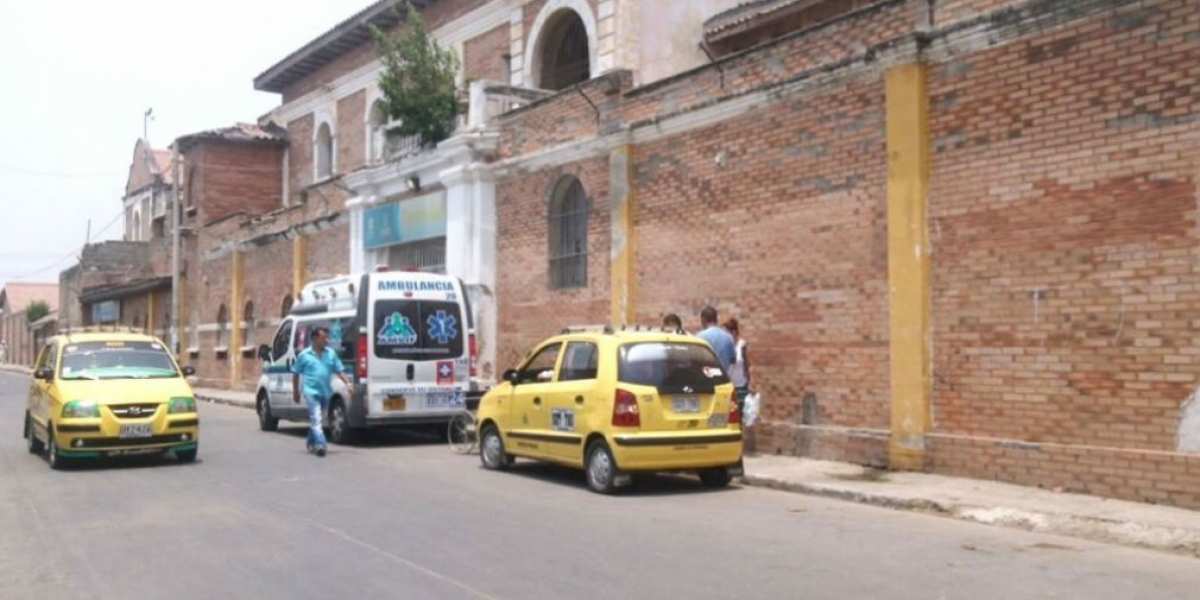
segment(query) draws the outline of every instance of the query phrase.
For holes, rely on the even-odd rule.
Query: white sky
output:
[[[134,146],[143,131],[143,113],[152,106],[155,118],[149,124],[149,138],[154,148],[165,148],[179,135],[256,119],[279,104],[280,96],[253,90],[253,77],[368,5],[373,0],[205,0],[192,2],[136,0],[0,0],[0,253],[0,286],[9,281],[57,281],[59,272],[73,265],[91,224],[91,241],[122,238],[121,201]]]

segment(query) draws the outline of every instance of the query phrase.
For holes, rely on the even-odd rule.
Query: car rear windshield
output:
[[[623,383],[656,387],[661,393],[712,393],[716,385],[730,382],[715,354],[707,344],[679,342],[642,342],[620,346],[618,378]]]
[[[101,341],[93,342],[70,343],[64,346],[62,353],[61,378],[65,380],[82,379],[163,378],[179,377],[174,361],[164,347],[156,342],[142,341]]]
[[[463,355],[465,331],[460,306],[457,302],[429,300],[378,300],[374,307],[374,353],[377,358],[416,361],[455,358]]]

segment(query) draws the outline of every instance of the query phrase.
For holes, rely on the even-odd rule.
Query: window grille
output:
[[[550,201],[549,222],[550,241],[549,256],[550,284],[552,289],[587,287],[587,235],[590,204],[581,182],[576,177],[566,176],[558,183]]]

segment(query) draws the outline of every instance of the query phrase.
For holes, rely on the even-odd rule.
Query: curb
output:
[[[1031,511],[999,507],[973,506],[920,498],[905,498],[840,489],[817,484],[789,481],[770,476],[746,474],[742,480],[749,485],[900,510],[933,514],[970,522],[1085,539],[1177,554],[1200,558],[1200,531],[1056,513]]]
[[[208,395],[196,395],[197,400],[205,401],[210,403],[227,405],[242,408],[252,409],[256,408],[254,401],[247,401]]]

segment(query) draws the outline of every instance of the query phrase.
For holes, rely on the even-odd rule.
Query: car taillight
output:
[[[356,370],[356,375],[359,380],[366,380],[368,373],[368,347],[367,336],[364,334],[360,334],[357,341]]]
[[[741,424],[742,417],[738,402],[738,396],[736,388],[730,396],[730,409],[728,421],[731,424]]]
[[[469,372],[471,377],[476,377],[478,374],[478,351],[476,335],[472,334],[469,337],[469,347],[470,363]]]
[[[636,398],[634,394],[625,390],[616,390],[612,419],[612,425],[618,427],[640,427],[640,417],[639,410]]]

